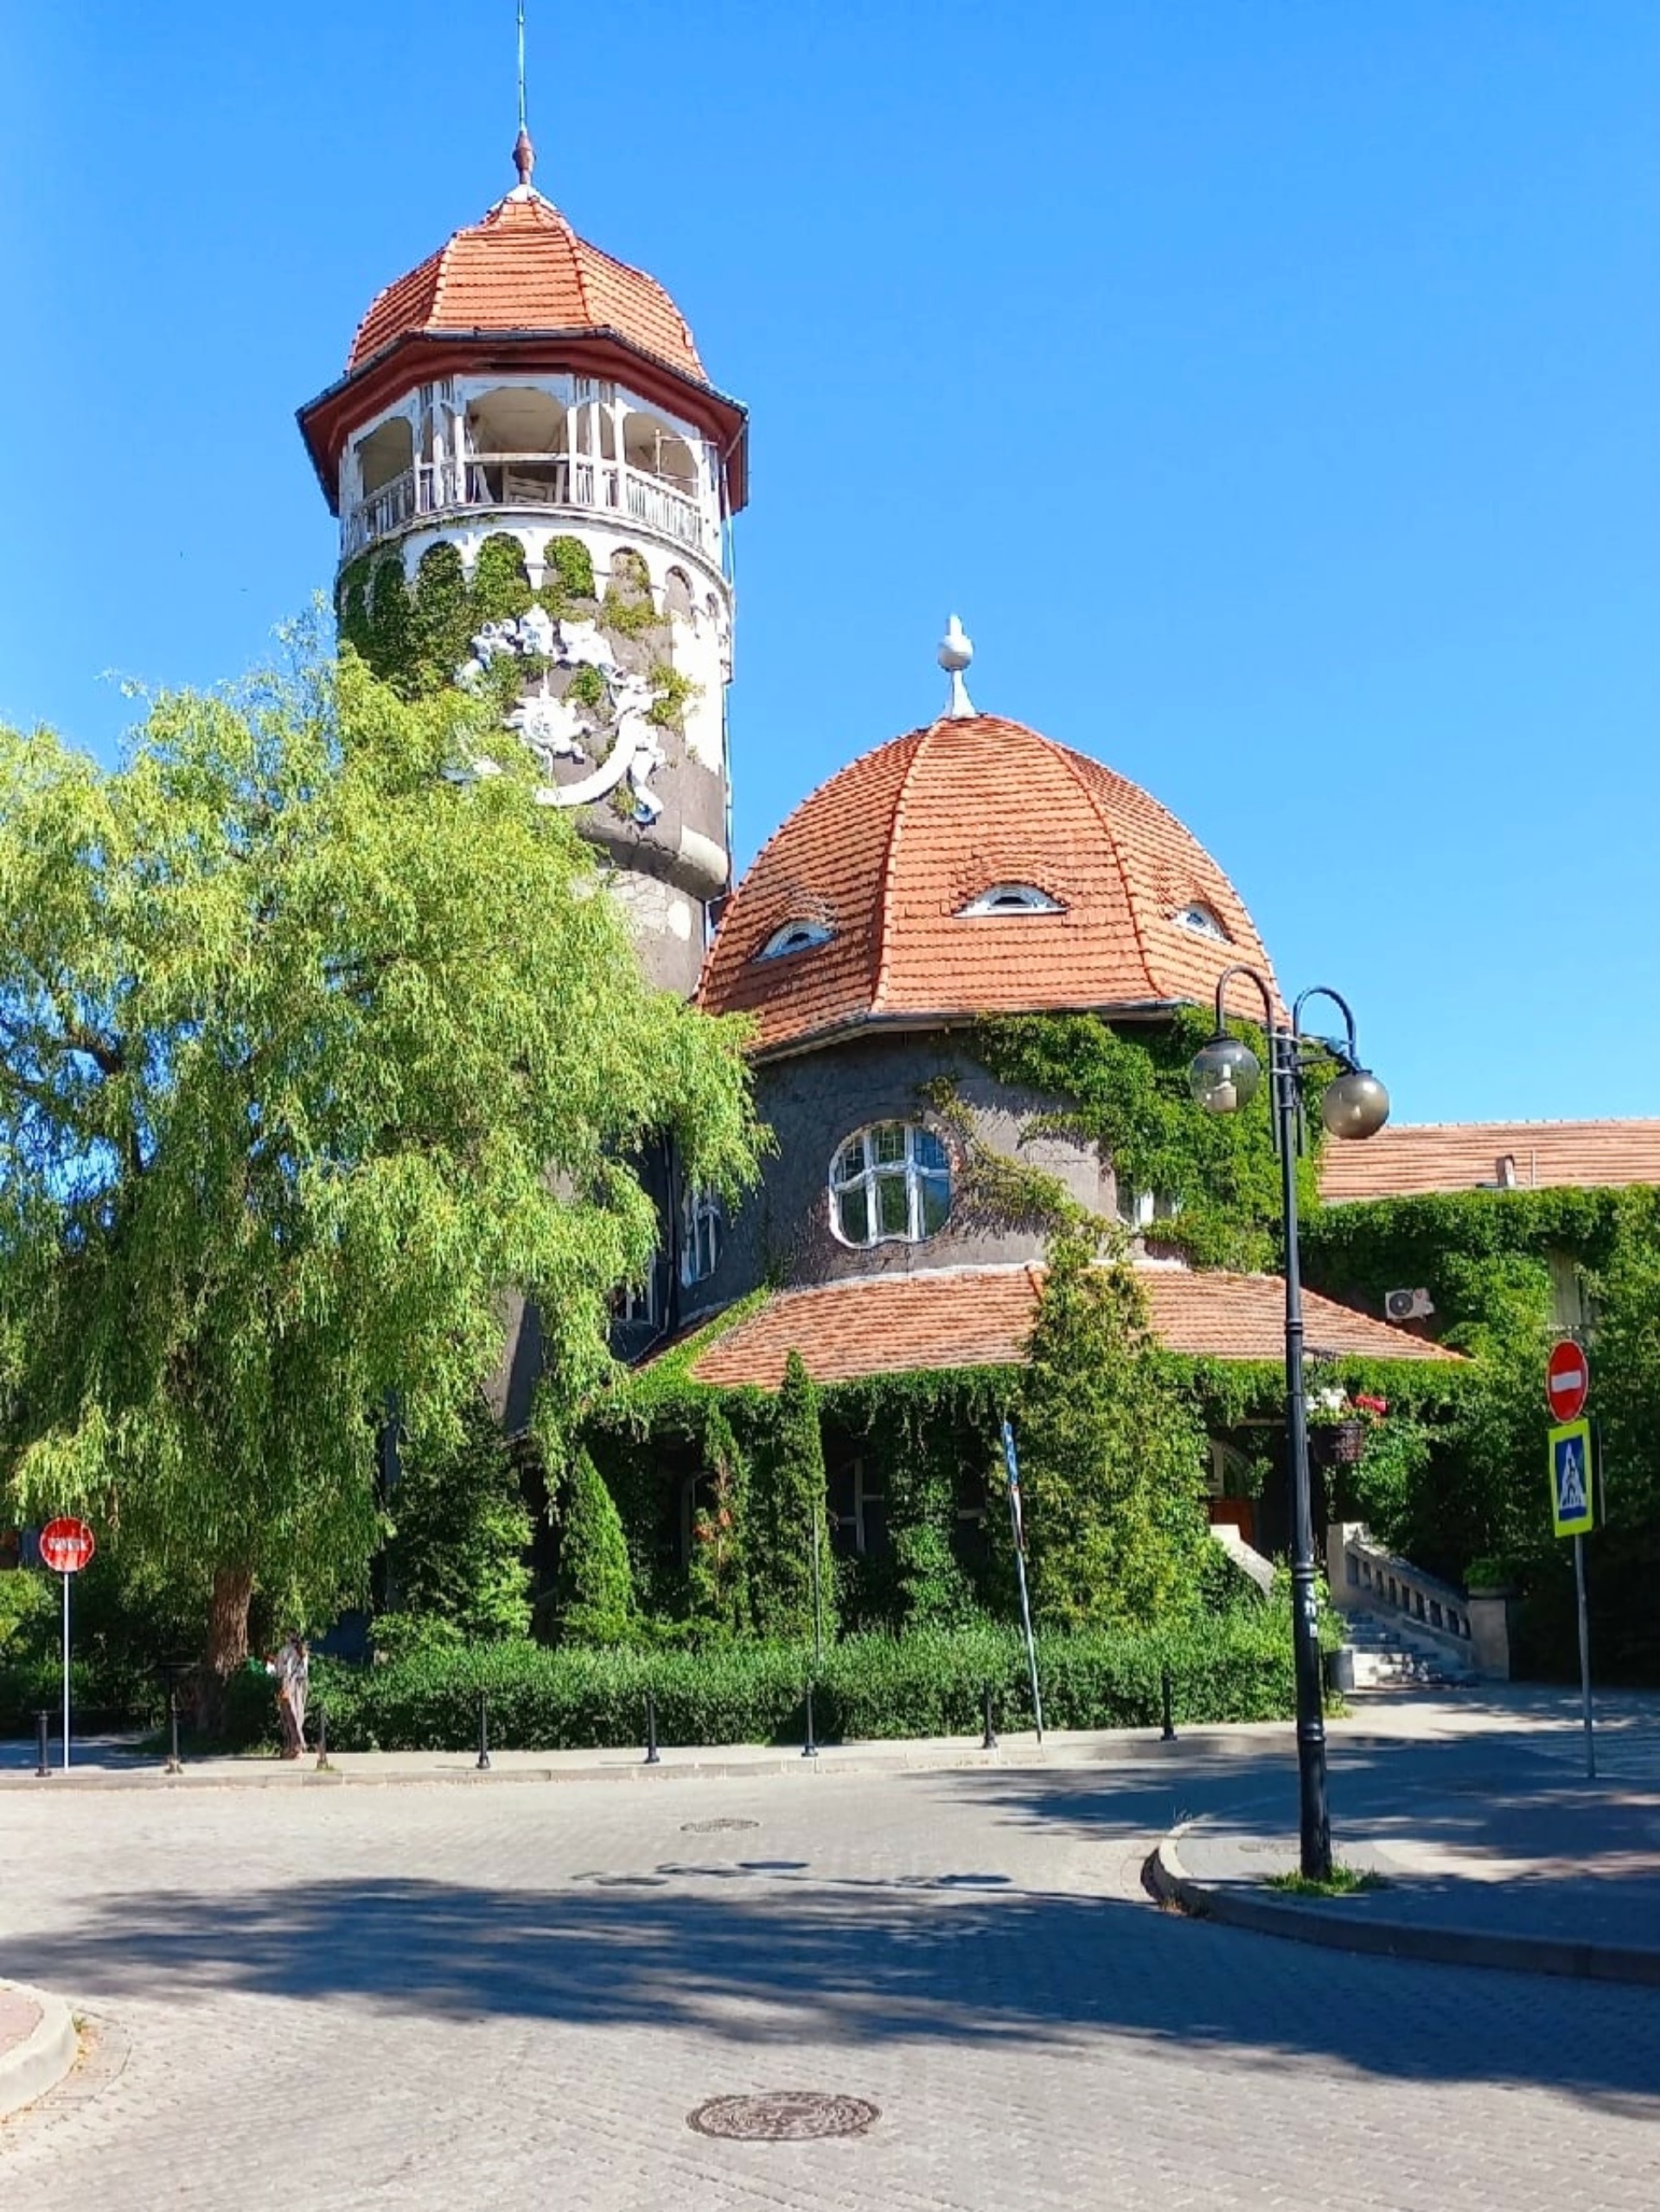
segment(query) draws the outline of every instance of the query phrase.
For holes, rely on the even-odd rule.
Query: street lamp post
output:
[[[1296,1163],[1301,1146],[1304,1074],[1322,1061],[1336,1061],[1340,1072],[1321,1095],[1321,1119],[1331,1135],[1357,1140],[1374,1135],[1389,1117],[1385,1087],[1358,1061],[1353,1016],[1344,998],[1326,986],[1314,986],[1297,998],[1288,1028],[1277,1010],[1270,984],[1256,969],[1241,963],[1227,969],[1216,987],[1216,1036],[1196,1055],[1189,1072],[1190,1088],[1199,1105],[1216,1114],[1235,1112],[1255,1093],[1262,1069],[1250,1048],[1226,1033],[1224,995],[1234,976],[1246,977],[1262,997],[1266,1017],[1274,1137],[1281,1167],[1286,1298],[1285,1336],[1286,1424],[1293,1495],[1293,1619],[1299,1786],[1300,1867],[1306,1879],[1330,1879],[1331,1862],[1311,1488],[1307,1442]],[[1339,1009],[1345,1025],[1343,1042],[1311,1036],[1302,1030],[1302,1009],[1313,998],[1326,998]]]

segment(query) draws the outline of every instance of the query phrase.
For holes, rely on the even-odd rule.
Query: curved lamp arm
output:
[[[1255,985],[1262,998],[1266,1018],[1265,1026],[1271,1033],[1276,1025],[1275,1010],[1271,987],[1266,979],[1255,967],[1245,963],[1235,963],[1226,968],[1217,980],[1215,1003],[1216,1031],[1219,1037],[1224,1034],[1226,1016],[1224,1000],[1227,985],[1235,976],[1245,976]]]
[[[1299,1040],[1308,1035],[1302,1027],[1302,1010],[1310,999],[1324,998],[1335,1004],[1342,1014],[1345,1026],[1345,1040],[1340,1048],[1331,1040],[1316,1036],[1312,1041],[1327,1047],[1348,1072],[1354,1072],[1359,1066],[1355,1018],[1347,1000],[1334,988],[1324,985],[1310,986],[1298,997],[1292,1011],[1292,1034]]]

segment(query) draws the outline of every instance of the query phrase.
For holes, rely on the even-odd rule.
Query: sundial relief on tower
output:
[[[337,602],[342,635],[405,694],[456,684],[492,698],[541,765],[546,803],[567,808],[611,859],[644,964],[654,981],[690,994],[704,953],[706,906],[730,888],[725,696],[731,673],[731,520],[746,500],[747,414],[711,384],[680,311],[656,280],[584,241],[534,182],[535,150],[522,126],[513,154],[519,181],[485,214],[376,296],[357,329],[343,376],[300,411],[300,425],[342,534]]]

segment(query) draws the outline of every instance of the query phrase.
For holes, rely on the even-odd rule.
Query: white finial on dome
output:
[[[949,691],[944,718],[970,718],[977,713],[965,685],[963,672],[971,665],[974,655],[973,641],[963,630],[959,618],[954,613],[950,615],[947,632],[936,653],[939,665],[949,676]]]

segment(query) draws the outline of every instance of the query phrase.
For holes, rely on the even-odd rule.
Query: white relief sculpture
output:
[[[545,688],[524,699],[506,718],[507,724],[550,769],[554,761],[564,757],[584,762],[589,756],[582,740],[589,733],[578,705],[568,698],[552,696]]]
[[[557,624],[558,640],[557,664],[562,666],[591,666],[606,674],[618,666],[610,642],[592,621],[562,620]]]
[[[551,774],[556,760],[589,761],[591,739],[609,724],[616,733],[603,761],[579,781],[561,785],[551,781],[537,794],[541,803],[565,807],[584,806],[610,795],[626,782],[635,819],[647,827],[657,822],[663,803],[650,787],[651,778],[667,765],[667,757],[648,717],[656,693],[650,679],[622,667],[609,641],[592,621],[555,621],[538,604],[521,615],[485,623],[471,640],[474,655],[456,672],[455,682],[476,696],[487,670],[501,654],[535,658],[564,672],[591,667],[603,684],[606,704],[594,707],[551,691],[546,666],[537,685],[506,717],[506,721]]]
[[[571,806],[590,804],[610,795],[627,781],[636,819],[648,827],[660,818],[663,802],[650,787],[650,777],[666,764],[666,756],[648,715],[656,696],[648,678],[618,668],[606,685],[616,735],[610,752],[591,775],[574,783],[546,787],[538,794],[543,804]]]

